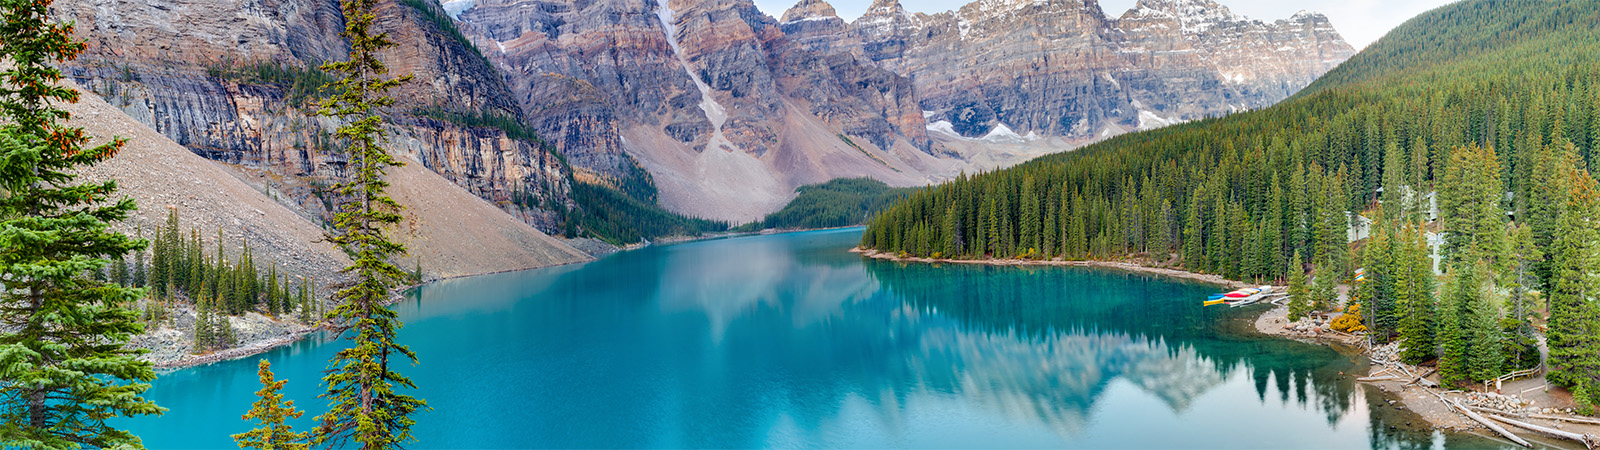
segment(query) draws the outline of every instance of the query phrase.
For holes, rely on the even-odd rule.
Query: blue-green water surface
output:
[[[704,241],[625,252],[592,263],[447,281],[424,286],[398,308],[406,324],[400,339],[419,354],[421,365],[401,367],[434,410],[417,416],[415,448],[809,448],[860,447],[963,448],[1366,448],[1497,447],[1487,439],[1414,430],[1410,418],[1341,374],[1358,368],[1351,357],[1325,347],[1238,332],[1253,311],[1199,306],[1215,286],[1104,269],[912,264],[871,260],[846,252],[859,238],[859,228]],[[232,447],[228,434],[250,429],[242,419],[258,388],[254,357],[163,374],[148,396],[171,410],[164,417],[127,421],[151,449]],[[307,341],[264,354],[299,407],[312,411],[295,424],[305,429],[324,407],[316,380],[341,341]]]

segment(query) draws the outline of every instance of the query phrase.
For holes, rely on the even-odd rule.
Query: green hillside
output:
[[[1401,340],[1414,363],[1437,358],[1449,382],[1482,379],[1520,365],[1540,307],[1526,292],[1541,288],[1548,292],[1553,381],[1570,386],[1590,383],[1589,401],[1600,402],[1600,341],[1590,343],[1600,325],[1600,282],[1600,208],[1589,173],[1600,156],[1600,26],[1600,1],[1467,1],[1440,8],[1410,20],[1291,99],[1270,108],[1122,136],[1080,150],[918,191],[874,218],[861,240],[864,247],[910,255],[961,258],[1136,259],[1239,279],[1298,280],[1310,266],[1322,281],[1345,279],[1354,267],[1369,268],[1356,293],[1377,341]],[[1416,267],[1427,263],[1421,231],[1444,231],[1445,279],[1417,275]],[[1373,239],[1348,243],[1349,211],[1374,219]],[[1429,221],[1424,194],[1437,191],[1439,220]],[[1297,296],[1315,301],[1330,288]],[[1447,282],[1448,289],[1435,298],[1434,284]]]
[[[906,188],[892,188],[880,181],[868,178],[841,178],[819,184],[800,186],[797,197],[782,209],[768,215],[762,220],[739,227],[740,231],[757,231],[763,229],[785,229],[802,228],[809,229],[843,227],[864,224],[867,218],[881,210],[892,202],[901,199],[913,190]]]

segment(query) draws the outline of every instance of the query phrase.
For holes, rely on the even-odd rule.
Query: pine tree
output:
[[[1475,288],[1476,282],[1471,271],[1459,270],[1452,273],[1439,308],[1439,331],[1437,336],[1441,350],[1437,367],[1442,383],[1447,386],[1455,386],[1470,379],[1471,375],[1467,363],[1469,345],[1462,327],[1464,321],[1457,306],[1463,296],[1471,295],[1469,291]]]
[[[1569,170],[1572,189],[1567,204],[1559,220],[1557,239],[1551,253],[1553,278],[1549,298],[1550,319],[1548,328],[1549,364],[1548,380],[1561,386],[1600,388],[1600,319],[1594,299],[1600,297],[1600,191],[1595,180],[1588,173],[1578,170]]]
[[[1472,145],[1453,149],[1439,188],[1441,221],[1446,231],[1445,256],[1453,263],[1487,260],[1496,266],[1500,261],[1505,214],[1500,205],[1503,190],[1501,182],[1501,167],[1494,149]]]
[[[309,448],[307,433],[293,431],[292,425],[285,423],[289,420],[301,418],[304,413],[296,408],[293,400],[285,400],[281,391],[287,380],[276,380],[267,360],[261,359],[258,364],[258,375],[263,387],[255,393],[259,398],[252,406],[251,410],[242,416],[243,421],[258,420],[261,426],[248,432],[231,435],[241,449],[249,448],[263,450],[305,450]]]
[[[278,298],[278,279],[275,265],[269,265],[266,298],[267,310],[271,317],[277,318],[280,313],[280,304]]]
[[[1338,276],[1331,263],[1325,261],[1316,265],[1313,271],[1313,286],[1311,294],[1312,303],[1311,307],[1313,311],[1329,312],[1338,307],[1338,294],[1337,290]]]
[[[1203,240],[1204,230],[1202,221],[1200,197],[1196,195],[1192,195],[1183,233],[1184,248],[1183,253],[1185,267],[1192,271],[1204,271],[1206,267]]]
[[[943,239],[941,253],[944,257],[955,258],[960,254],[961,250],[959,214],[955,203],[952,202],[947,209],[942,222],[942,235]],[[419,264],[416,277],[420,283],[420,261]]]
[[[1041,228],[1042,217],[1039,211],[1039,204],[1034,181],[1030,176],[1022,182],[1019,225],[1020,237],[1018,252],[1020,254],[1036,251],[1040,246],[1039,234],[1037,230]]]
[[[1510,239],[1509,247],[1512,253],[1512,272],[1509,274],[1511,289],[1506,312],[1512,325],[1512,331],[1520,338],[1533,338],[1534,333],[1532,317],[1536,309],[1528,295],[1529,291],[1538,289],[1538,279],[1534,271],[1536,266],[1543,260],[1543,253],[1535,243],[1531,227],[1517,223],[1508,232]],[[1519,361],[1522,355],[1518,354],[1513,357]]]
[[[149,287],[147,268],[145,254],[143,250],[139,250],[134,255],[131,275],[134,286],[144,288]]]
[[[302,324],[312,324],[312,309],[306,281],[302,280],[299,286],[298,301],[299,299],[299,319]]]
[[[1385,146],[1382,177],[1383,181],[1382,203],[1384,216],[1393,219],[1403,219],[1409,214],[1410,210],[1405,194],[1406,186],[1404,171],[1404,156],[1397,142],[1392,140]]]
[[[997,201],[994,196],[989,196],[985,206],[985,216],[988,217],[987,223],[986,240],[987,244],[985,246],[994,258],[1004,258],[1000,242],[1001,237],[1000,230],[1000,223],[997,217],[998,213]]]
[[[395,45],[385,33],[374,32],[376,0],[344,0],[341,4],[347,26],[341,35],[350,42],[350,60],[325,64],[323,70],[344,75],[332,85],[336,94],[322,102],[319,115],[348,120],[336,133],[348,143],[351,179],[338,184],[335,190],[344,201],[334,219],[335,232],[329,240],[350,252],[354,263],[343,271],[354,278],[352,283],[335,293],[338,304],[330,315],[336,335],[349,335],[353,345],[336,353],[323,382],[327,390],[321,397],[330,402],[328,411],[319,417],[314,444],[338,447],[354,442],[364,449],[394,448],[414,439],[410,430],[415,421],[409,416],[428,407],[423,400],[398,392],[397,388],[416,388],[410,379],[390,369],[392,355],[416,363],[416,354],[395,340],[401,324],[394,311],[384,305],[396,283],[404,278],[404,273],[390,262],[406,250],[385,235],[384,229],[400,222],[399,205],[383,192],[389,184],[383,179],[386,168],[399,163],[380,146],[383,130],[378,112],[394,103],[384,92],[410,78],[384,79],[388,67],[378,58],[378,52]]]
[[[0,1],[0,58],[7,61],[0,75],[0,175],[0,279],[5,283],[0,299],[0,381],[0,418],[0,443],[19,448],[139,447],[139,439],[107,419],[158,414],[165,410],[140,396],[156,376],[149,362],[137,360],[138,352],[122,346],[143,329],[137,312],[128,307],[145,295],[142,289],[93,281],[87,274],[102,271],[113,259],[122,259],[148,244],[109,229],[109,223],[125,220],[136,207],[132,199],[116,197],[116,182],[75,183],[81,170],[112,158],[125,142],[119,138],[91,148],[82,129],[66,125],[70,115],[55,104],[77,102],[80,93],[61,85],[61,64],[76,58],[86,46],[72,38],[73,26],[51,18],[51,0]]]
[[[1499,309],[1491,298],[1492,283],[1484,283],[1490,285],[1467,286],[1466,296],[1462,305],[1466,308],[1461,312],[1463,334],[1469,349],[1469,355],[1466,361],[1471,378],[1476,381],[1492,380],[1502,374],[1505,360],[1502,355],[1503,343],[1499,321]],[[1491,277],[1486,261],[1480,261],[1474,268],[1466,269],[1474,272],[1473,279],[1486,281]]]
[[[1437,311],[1433,294],[1435,286],[1429,249],[1419,226],[1409,226],[1402,232],[1404,249],[1402,263],[1406,266],[1400,288],[1405,295],[1397,300],[1396,307],[1400,316],[1398,325],[1401,341],[1401,358],[1409,364],[1420,364],[1436,357]]]
[[[1290,321],[1297,321],[1306,316],[1312,309],[1311,293],[1306,283],[1306,275],[1300,262],[1300,255],[1298,250],[1290,263],[1289,272],[1290,276],[1287,291],[1290,298],[1288,317]]]
[[[129,266],[124,258],[117,258],[112,261],[113,266],[111,280],[115,284],[126,286],[133,286]]]
[[[180,267],[188,270],[184,278],[184,293],[189,296],[191,303],[201,296],[209,295],[214,296],[214,294],[205,292],[207,287],[214,286],[214,282],[208,285],[206,281],[207,274],[200,244],[199,231],[191,229],[191,240],[184,253],[185,257]]]
[[[213,322],[214,311],[212,309],[212,301],[208,298],[195,298],[196,317],[192,331],[192,351],[196,354],[202,354],[215,347],[215,340]]]

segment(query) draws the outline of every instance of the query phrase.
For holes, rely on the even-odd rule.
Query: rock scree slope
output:
[[[344,253],[324,240],[323,229],[292,202],[276,200],[219,163],[207,160],[130,117],[93,94],[85,91],[81,102],[65,106],[73,115],[71,122],[102,141],[116,135],[130,140],[115,158],[83,172],[87,180],[117,179],[120,195],[133,198],[141,207],[131,219],[118,226],[131,233],[143,230],[147,238],[157,225],[164,223],[168,208],[177,210],[183,230],[197,226],[209,247],[220,229],[229,255],[237,255],[247,238],[259,261],[269,258],[292,276],[315,276],[320,281],[331,281],[350,262]],[[405,223],[394,234],[411,248],[411,255],[399,263],[409,270],[413,267],[405,263],[421,256],[425,278],[443,278],[532,268],[589,260],[589,256],[536,230],[411,160],[406,167],[390,169],[391,193],[404,208]]]

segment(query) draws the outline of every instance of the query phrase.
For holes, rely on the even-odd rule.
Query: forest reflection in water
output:
[[[431,448],[1031,448],[1036,447],[1117,448],[1360,448],[1495,447],[1494,441],[1397,427],[1409,419],[1339,374],[1358,367],[1333,349],[1231,330],[1253,311],[1202,308],[1198,302],[1213,286],[1110,270],[911,264],[866,259],[846,251],[860,238],[858,229],[701,241],[625,252],[587,264],[445,281],[425,286],[398,309],[407,324],[400,336],[423,362],[406,369],[434,410],[418,417],[419,446]],[[257,386],[253,358],[169,373],[157,381],[150,397],[172,410],[162,417],[131,425],[150,448],[215,448],[229,445],[225,434],[192,433],[193,429],[243,431],[237,415],[248,408]],[[340,342],[307,342],[265,354],[282,377],[291,380],[284,393],[301,405],[320,405],[314,380]]]

